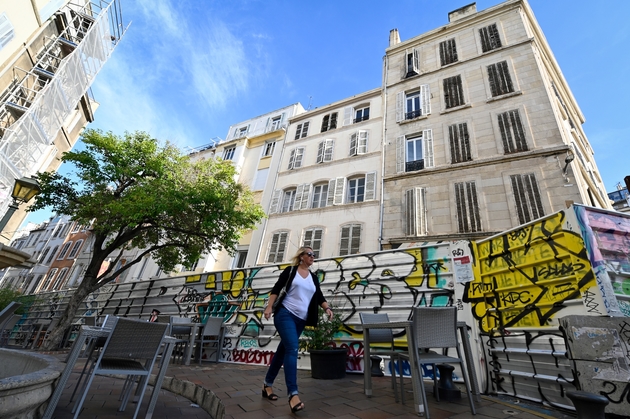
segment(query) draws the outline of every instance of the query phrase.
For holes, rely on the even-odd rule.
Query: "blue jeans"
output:
[[[279,372],[280,368],[284,365],[285,382],[287,387],[287,392],[289,396],[298,394],[297,377],[298,340],[305,326],[306,321],[301,319],[294,315],[281,305],[274,316],[274,324],[281,338],[281,340],[265,377],[264,384],[268,386],[272,386],[275,379]]]

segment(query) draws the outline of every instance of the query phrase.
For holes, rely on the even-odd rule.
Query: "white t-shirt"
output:
[[[309,272],[306,278],[301,276],[298,269],[291,285],[291,286],[282,302],[283,306],[293,314],[301,319],[306,320],[308,312],[308,308],[311,300],[316,290],[314,283]]]

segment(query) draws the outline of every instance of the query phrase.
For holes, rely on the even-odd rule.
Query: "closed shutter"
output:
[[[354,122],[353,121],[354,108],[350,106],[344,108],[343,126],[350,125]]]
[[[278,209],[280,201],[282,194],[282,190],[275,190],[272,196],[269,212],[269,214],[274,214],[278,212]]]
[[[272,124],[272,118],[270,117],[268,118],[267,119],[265,129],[265,133],[269,132]]]
[[[304,184],[303,194],[302,196],[301,203],[299,207],[295,206],[297,207],[294,208],[303,210],[304,209],[308,209],[311,198],[312,191],[313,187],[312,184]]]
[[[434,160],[433,145],[432,130],[428,129],[423,131],[423,152],[424,166],[428,168],[429,167],[434,167]]]
[[[355,156],[357,153],[357,133],[353,133],[351,136],[350,141],[350,151],[349,155],[351,156]]]
[[[334,205],[334,192],[336,188],[336,179],[333,179],[329,181],[327,192],[327,199],[326,206],[330,206]]]
[[[411,189],[404,192],[403,200],[403,206],[404,210],[403,217],[403,230],[405,236],[416,236],[416,198],[415,189]]]
[[[431,114],[430,95],[430,89],[428,84],[425,84],[420,86],[420,98],[422,110],[422,115],[426,115]]]
[[[376,182],[376,171],[374,171],[366,174],[365,181],[365,196],[364,200],[367,201],[374,200],[375,198]]]
[[[338,177],[335,181],[334,195],[333,202],[334,205],[339,205],[343,204],[344,196],[345,196],[346,178],[344,177]],[[331,191],[329,188],[329,193],[331,193]]]
[[[420,72],[419,69],[419,50],[416,48],[414,48],[413,51],[413,61],[412,59],[413,71],[417,74],[421,73]]]
[[[304,191],[305,186],[307,186],[307,184],[301,184],[297,186],[296,191],[293,207],[294,210],[300,210],[301,208]]]
[[[398,92],[396,95],[396,122],[400,122],[404,120],[405,118],[405,92]]]
[[[325,140],[323,159],[324,162],[329,162],[333,160],[334,140],[332,139],[329,139]]]
[[[360,130],[358,133],[358,143],[357,154],[363,154],[367,153],[367,147],[368,143],[369,131],[365,130]]]
[[[405,136],[400,136],[396,138],[396,172],[401,173],[405,172]]]
[[[322,141],[318,143],[318,148],[316,160],[316,163],[322,163],[324,160],[324,155],[325,141]]]
[[[302,147],[300,148],[298,148],[294,151],[296,151],[295,157],[294,168],[297,168],[302,167],[302,163],[304,152],[304,148]]]

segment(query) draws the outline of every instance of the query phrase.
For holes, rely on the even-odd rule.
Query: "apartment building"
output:
[[[382,169],[382,100],[379,88],[303,113],[291,119],[269,208],[267,224],[263,233],[263,239],[255,259],[256,264],[288,262],[300,246],[311,246],[317,258],[346,255],[379,250],[379,226],[381,202],[380,186]]]
[[[383,247],[388,248],[428,240],[473,239],[504,231],[576,203],[611,209],[610,204],[596,166],[592,149],[581,127],[584,119],[528,3],[523,0],[511,0],[477,13],[475,3],[449,13],[449,24],[401,42],[397,29],[392,31],[384,62],[385,127],[387,134],[384,147]]]
[[[37,171],[54,171],[59,167],[61,154],[73,147],[87,123],[93,120],[93,114],[98,105],[89,93],[89,88],[124,33],[120,0],[114,0],[92,3],[84,0],[74,1],[28,1],[0,0],[0,214],[4,214],[11,202],[11,193],[16,179],[33,176]],[[26,216],[22,208],[14,214],[3,231],[14,232]]]

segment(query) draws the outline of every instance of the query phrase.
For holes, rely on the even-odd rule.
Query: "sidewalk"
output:
[[[266,367],[227,363],[204,363],[200,366],[196,365],[186,366],[171,364],[166,375],[182,381],[189,381],[212,391],[222,402],[225,407],[225,419],[294,418],[336,418],[351,419],[420,418],[412,411],[413,396],[410,382],[405,382],[406,404],[395,403],[390,377],[373,377],[373,397],[369,398],[363,394],[363,375],[349,375],[339,380],[315,380],[310,377],[310,371],[298,371],[298,379],[302,400],[305,404],[305,410],[297,414],[292,414],[288,406],[282,372],[277,381],[273,391],[282,397],[276,401],[270,401],[261,397],[262,382]],[[472,418],[479,419],[514,418],[519,419],[552,418],[567,419],[575,417],[535,405],[483,396],[481,403],[476,403],[477,415],[472,415],[465,397],[456,402],[438,402],[429,394],[429,409],[432,419],[457,419]],[[126,412],[117,412],[118,400],[123,381],[119,379],[97,376],[90,389],[80,418],[92,418],[105,419],[126,417],[132,418],[136,404],[129,403]],[[162,389],[153,415],[153,419],[188,418],[209,419],[210,415],[187,399]],[[72,419],[71,409],[73,404],[69,400],[80,371],[78,363],[57,406],[53,419]],[[153,387],[148,389],[138,418],[143,417]],[[58,354],[62,359],[66,354]]]

